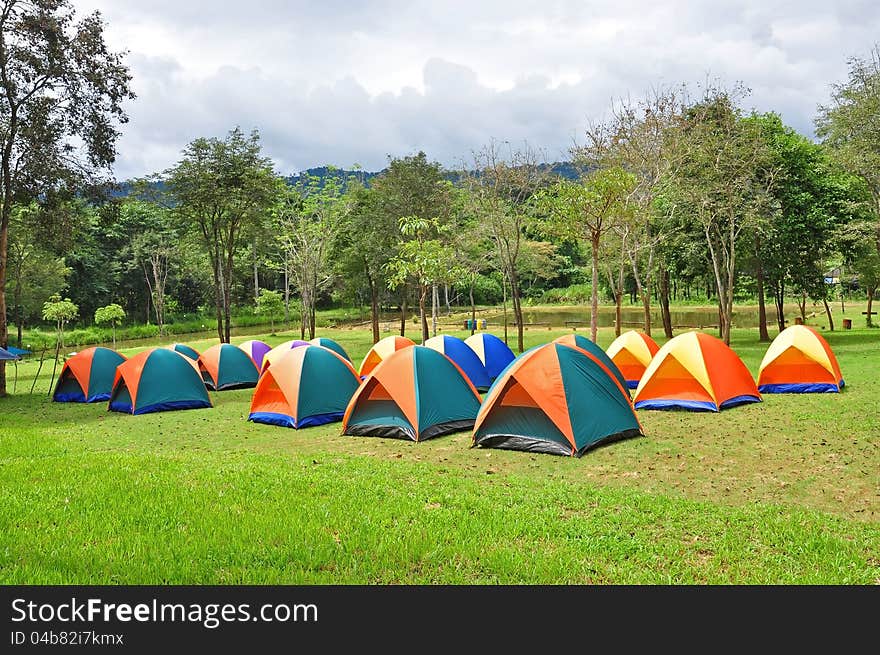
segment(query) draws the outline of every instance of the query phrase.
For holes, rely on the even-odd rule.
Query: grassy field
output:
[[[50,368],[44,367],[33,396],[28,394],[37,364],[19,364],[18,394],[0,402],[0,583],[230,584],[235,583],[587,583],[880,584],[880,430],[876,416],[879,393],[880,329],[825,333],[840,360],[847,386],[842,394],[765,396],[765,401],[715,414],[640,411],[647,436],[602,447],[579,459],[471,448],[467,432],[417,443],[339,435],[339,423],[297,431],[246,422],[251,390],[212,393],[215,408],[134,416],[106,412],[106,405],[52,404],[47,398]],[[752,330],[736,332],[733,345],[754,374],[766,347]],[[340,341],[357,363],[371,344],[366,330],[322,330],[321,334]],[[563,330],[527,330],[527,346],[549,341]],[[274,344],[294,336],[289,333],[264,338]],[[605,329],[598,340],[605,347],[614,335]],[[192,341],[201,350],[216,341]]]

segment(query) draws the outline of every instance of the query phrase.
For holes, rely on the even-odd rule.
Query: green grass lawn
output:
[[[647,436],[608,445],[577,459],[510,451],[471,449],[467,432],[417,443],[339,435],[339,423],[297,431],[246,422],[252,389],[211,393],[215,408],[132,416],[106,412],[106,405],[51,404],[47,396],[51,366],[44,366],[33,395],[28,394],[37,364],[19,364],[17,394],[0,402],[0,582],[36,584],[429,583],[593,583],[880,584],[880,429],[878,420],[880,329],[825,333],[839,358],[848,387],[842,394],[765,396],[765,402],[715,413],[639,412]],[[357,365],[371,343],[367,330],[338,329],[319,333],[341,342]],[[737,331],[733,345],[754,374],[765,349],[754,331]],[[530,329],[526,346],[544,342],[564,332]],[[294,337],[288,333],[264,338],[272,344]],[[607,329],[598,339],[604,348],[614,336]],[[188,342],[201,350],[217,340]]]

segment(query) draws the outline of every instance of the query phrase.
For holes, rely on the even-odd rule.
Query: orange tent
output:
[[[697,332],[689,332],[675,337],[666,343],[652,359],[639,384],[633,400],[636,409],[664,409],[679,408],[700,411],[716,411],[741,404],[761,401],[761,396],[749,371],[737,354],[722,341],[708,334]]]
[[[362,377],[369,375],[378,364],[393,353],[404,348],[416,345],[412,340],[406,337],[394,336],[390,336],[382,339],[372,346],[363,360],[360,366],[359,372]]]
[[[760,366],[758,382],[761,393],[816,393],[839,392],[844,382],[838,362],[827,341],[811,327],[803,325],[792,325],[779,333],[768,349]]]
[[[622,334],[614,340],[608,348],[606,353],[616,365],[626,380],[628,388],[636,389],[648,365],[659,350],[658,344],[647,334],[630,330]]]

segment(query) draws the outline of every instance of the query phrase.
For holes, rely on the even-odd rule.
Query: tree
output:
[[[719,328],[722,340],[729,344],[737,269],[737,245],[744,230],[753,229],[770,204],[769,189],[773,184],[774,170],[769,150],[760,130],[753,122],[744,121],[736,104],[743,90],[736,87],[732,92],[719,88],[709,88],[702,99],[687,109],[680,142],[681,164],[674,173],[674,188],[669,195],[702,231],[709,251],[719,304]]]
[[[599,256],[602,237],[617,225],[623,223],[630,209],[629,198],[636,186],[637,180],[634,175],[618,167],[594,170],[577,183],[562,179],[538,195],[539,205],[549,217],[541,223],[541,230],[548,234],[569,240],[586,241],[590,244],[592,264],[591,291],[591,339],[595,342],[597,338],[598,322]]]
[[[419,289],[419,305],[422,343],[429,338],[426,310],[426,301],[428,290],[431,286],[444,281],[455,282],[463,276],[455,262],[455,250],[439,238],[444,232],[436,220],[432,221],[415,216],[400,218],[400,230],[403,235],[411,238],[400,245],[396,256],[389,261],[386,267],[389,275],[389,286],[393,289],[405,284],[408,279],[415,279]]]
[[[78,307],[67,298],[63,299],[58,295],[53,295],[49,300],[44,303],[43,308],[42,316],[44,320],[53,321],[56,326],[56,346],[54,356],[54,365],[49,387],[51,389],[54,383],[58,357],[60,350],[64,347],[63,334],[65,325],[78,316]]]
[[[94,316],[95,323],[99,325],[106,324],[110,324],[112,331],[112,338],[113,348],[116,349],[116,329],[122,322],[125,318],[126,314],[123,308],[118,303],[112,303],[108,305],[97,309]]]
[[[475,154],[474,173],[463,175],[463,182],[468,191],[473,213],[486,227],[495,250],[495,262],[502,274],[504,288],[509,285],[514,315],[517,326],[517,348],[521,353],[524,349],[519,263],[526,240],[526,227],[532,220],[531,198],[547,183],[548,172],[541,164],[540,153],[526,144],[519,150],[510,149],[505,154],[497,142],[493,141]],[[507,335],[505,322],[505,340]]]
[[[609,119],[590,123],[586,131],[586,144],[572,149],[575,161],[588,168],[618,166],[635,175],[637,183],[629,197],[634,208],[622,244],[630,264],[637,291],[643,303],[645,332],[650,336],[652,327],[651,302],[656,250],[670,230],[666,224],[655,225],[656,219],[668,219],[670,215],[657,210],[662,207],[669,212],[674,212],[674,204],[657,203],[669,183],[679,161],[677,139],[686,101],[686,88],[658,87],[647,92],[638,100],[623,98],[612,103]],[[661,260],[659,269],[661,313],[667,338],[673,336],[669,311],[668,276],[665,263]]]
[[[0,347],[8,346],[6,291],[10,216],[14,203],[30,201],[61,185],[92,180],[113,162],[118,132],[114,125],[127,121],[122,102],[135,98],[129,87],[131,78],[121,53],[110,52],[104,40],[104,24],[98,11],[77,21],[70,0],[3,0],[0,4]],[[5,363],[0,361],[0,397],[7,395]]]
[[[875,245],[880,253],[880,128],[880,45],[875,44],[868,58],[853,57],[849,59],[849,80],[845,83],[833,85],[831,103],[820,108],[816,121],[817,133],[843,167],[863,180],[873,199],[873,211],[876,222]]]
[[[274,320],[284,311],[284,304],[282,296],[279,292],[261,288],[256,303],[256,312],[269,318],[271,326],[271,333],[275,334]]]
[[[183,229],[196,230],[213,271],[218,338],[224,343],[229,343],[231,335],[231,304],[235,255],[238,249],[243,231],[267,212],[276,198],[277,188],[271,160],[262,155],[259,133],[255,130],[246,136],[237,126],[222,140],[215,138],[199,138],[187,145],[178,164],[166,172],[168,188],[173,199],[173,207]]]
[[[276,213],[280,244],[284,253],[285,267],[300,294],[301,304],[301,337],[305,338],[306,329],[311,339],[315,337],[316,306],[319,295],[331,285],[335,277],[335,271],[331,264],[332,247],[336,239],[347,204],[340,185],[332,177],[323,183],[317,177],[309,176],[294,189],[290,188],[282,181]]]

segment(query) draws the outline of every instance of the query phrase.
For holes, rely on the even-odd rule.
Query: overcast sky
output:
[[[490,139],[527,142],[545,150],[549,160],[564,159],[590,119],[601,119],[615,96],[638,96],[651,86],[718,79],[727,84],[742,80],[752,91],[745,104],[761,111],[777,110],[788,124],[811,137],[816,106],[827,100],[831,83],[845,79],[849,55],[865,56],[880,36],[880,3],[876,0],[695,2],[517,0],[375,1],[195,0],[73,0],[80,13],[100,9],[107,24],[107,39],[114,49],[127,49],[137,99],[129,104],[115,171],[120,179],[160,171],[174,164],[186,143],[199,136],[221,136],[235,126],[260,129],[265,149],[285,175],[323,164],[380,170],[388,157],[422,151],[446,165],[458,164]]]

